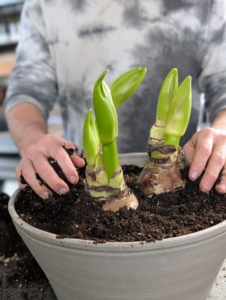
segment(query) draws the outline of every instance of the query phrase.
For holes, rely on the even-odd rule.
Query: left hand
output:
[[[222,194],[226,194],[226,129],[219,129],[207,127],[198,132],[196,132],[190,140],[186,143],[183,149],[185,154],[186,160],[190,166],[189,171],[189,178],[194,181],[204,172],[199,186],[201,191],[206,193],[210,191],[213,186],[218,178],[220,172],[223,168],[221,179],[215,188],[218,193]]]

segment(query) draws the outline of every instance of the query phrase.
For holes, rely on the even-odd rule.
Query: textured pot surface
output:
[[[226,255],[226,221],[202,231],[184,236],[162,240],[155,243],[140,243],[140,242],[93,244],[93,242],[75,239],[56,239],[56,235],[45,232],[35,228],[24,222],[16,213],[14,206],[18,193],[18,189],[10,199],[9,210],[17,230],[47,276],[59,300],[65,300],[141,300],[206,300],[209,294]],[[135,164],[140,166],[144,165],[146,154],[137,154],[120,155],[121,164]]]

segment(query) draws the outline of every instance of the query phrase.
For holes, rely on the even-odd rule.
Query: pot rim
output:
[[[145,248],[142,250],[151,249],[156,250],[161,248],[164,249],[182,245],[185,246],[192,243],[200,243],[208,239],[214,239],[221,235],[225,234],[226,228],[226,220],[218,224],[203,230],[185,235],[177,237],[168,238],[158,241],[149,243],[145,241],[125,242],[115,242],[97,243],[93,240],[86,240],[71,238],[62,238],[64,239],[57,238],[57,235],[46,231],[41,230],[27,223],[21,218],[20,218],[15,209],[14,205],[20,189],[18,188],[14,193],[10,199],[9,204],[9,212],[13,220],[19,228],[19,231],[22,230],[28,235],[36,239],[43,241],[49,242],[56,245],[62,246],[72,247],[75,245],[83,245],[91,246],[99,248],[105,248],[120,247],[122,248],[141,247]]]
[[[226,228],[226,220],[222,222],[200,231],[177,237],[168,238],[154,242],[139,241],[129,242],[113,242],[99,243],[93,240],[86,240],[71,238],[62,238],[64,239],[57,238],[57,235],[46,231],[41,230],[25,222],[17,213],[15,209],[15,202],[18,196],[20,189],[18,188],[13,194],[10,199],[8,206],[9,212],[18,230],[18,231],[22,231],[29,236],[31,236],[36,239],[60,246],[66,246],[71,248],[76,245],[89,246],[105,249],[114,247],[123,249],[128,248],[138,248],[142,247],[144,251],[152,249],[154,250],[161,249],[168,249],[177,246],[183,246],[187,247],[188,244],[201,243],[207,239],[215,239],[221,235],[225,234]],[[139,158],[145,158],[146,153],[130,153],[126,154],[121,154],[120,157],[122,158],[131,156],[132,157],[139,156]]]

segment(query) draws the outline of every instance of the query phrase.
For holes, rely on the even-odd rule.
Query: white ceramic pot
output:
[[[179,237],[166,239],[155,243],[126,242],[122,243],[116,242],[95,245],[92,241],[73,239],[57,239],[55,234],[48,233],[35,228],[23,221],[16,212],[14,206],[18,193],[18,189],[9,201],[9,210],[17,230],[47,276],[53,288],[58,299],[65,300],[152,300],[206,300],[210,292],[219,271],[224,261],[226,252],[226,221],[205,230]],[[121,164],[135,164],[140,166],[144,165],[146,154],[136,154],[120,155]]]

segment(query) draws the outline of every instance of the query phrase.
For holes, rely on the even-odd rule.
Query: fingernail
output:
[[[202,187],[205,189],[203,190],[209,191],[210,189],[210,183],[208,181],[204,181],[202,184]]]
[[[191,180],[196,180],[197,179],[199,175],[197,171],[192,171],[190,175]]]
[[[68,189],[66,188],[62,188],[59,190],[59,194],[62,195],[68,192]]]
[[[48,192],[44,192],[43,198],[46,199],[50,198],[49,197],[49,193]]]
[[[70,181],[72,184],[77,183],[77,177],[75,176],[70,176]]]

